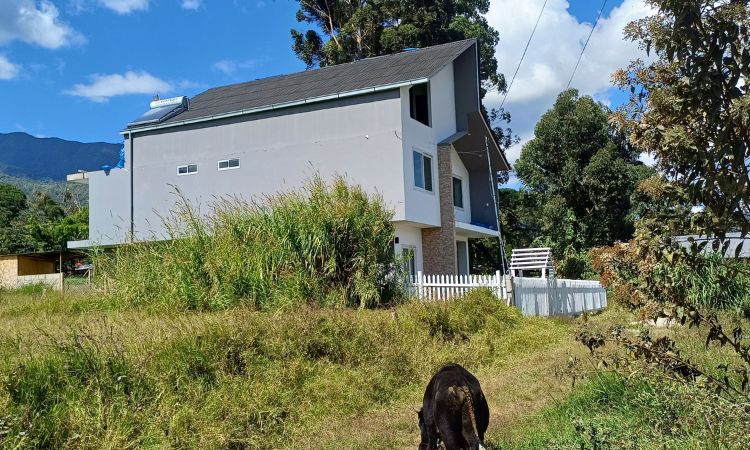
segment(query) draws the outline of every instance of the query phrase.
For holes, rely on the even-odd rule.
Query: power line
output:
[[[582,50],[570,79],[566,88],[568,90],[584,53],[590,39],[596,27],[606,5],[607,1],[608,0],[604,0],[604,2],[600,11],[597,19],[595,22]]]
[[[509,86],[505,93],[503,100],[500,106],[502,108],[510,90],[516,77],[529,46],[540,20],[547,3],[547,0],[545,0],[541,11],[537,20],[534,28],[528,41],[525,49]]]

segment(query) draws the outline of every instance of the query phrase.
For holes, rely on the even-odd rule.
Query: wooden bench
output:
[[[530,248],[526,249],[515,249],[512,251],[510,269],[513,276],[516,276],[516,270],[522,279],[524,270],[541,270],[541,277],[544,279],[554,275],[554,265],[552,259],[550,248]]]

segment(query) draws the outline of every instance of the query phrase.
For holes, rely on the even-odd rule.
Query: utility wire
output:
[[[596,27],[606,5],[607,1],[608,0],[604,0],[602,7],[599,12],[598,18],[595,22],[582,50],[570,79],[566,88],[568,90],[584,53],[590,39]]]
[[[545,0],[543,6],[527,44],[520,61],[514,74],[512,78],[511,82],[506,91],[502,102],[499,108],[502,108],[515,79],[527,51],[529,47],[531,41],[536,30],[543,12],[547,4],[547,0]]]

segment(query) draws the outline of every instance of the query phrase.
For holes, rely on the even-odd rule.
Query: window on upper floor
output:
[[[409,89],[410,97],[410,114],[411,118],[418,121],[427,126],[430,126],[430,113],[429,90],[429,85],[425,83],[413,86]]]
[[[198,168],[197,164],[192,164],[188,165],[178,166],[178,175],[185,175],[194,174],[198,172]]]
[[[227,160],[222,160],[218,161],[218,170],[224,170],[235,169],[240,167],[240,160],[238,159],[229,159]]]
[[[416,187],[432,192],[433,188],[432,158],[430,155],[417,151],[413,151],[414,171],[414,181]]]
[[[463,196],[462,179],[454,176],[453,179],[453,203],[455,207],[463,209]]]

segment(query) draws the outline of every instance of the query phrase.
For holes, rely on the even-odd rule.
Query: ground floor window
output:
[[[416,276],[416,265],[415,263],[416,247],[412,246],[403,246],[402,251],[404,270],[410,277]]]

